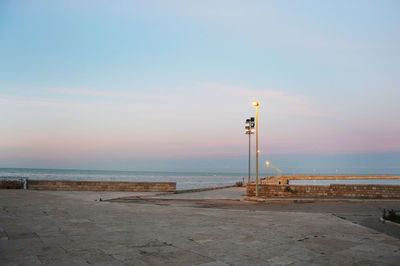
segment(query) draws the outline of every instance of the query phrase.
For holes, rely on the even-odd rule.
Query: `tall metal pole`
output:
[[[244,133],[249,135],[249,151],[248,174],[248,183],[252,182],[251,181],[251,135],[254,134],[254,129],[253,131],[254,125],[254,117],[250,117],[250,119],[246,119],[246,123],[245,130],[247,131]]]
[[[250,172],[251,166],[251,130],[248,135],[249,135],[249,155],[248,170],[248,185],[251,181],[251,176]]]
[[[258,105],[257,103],[256,110],[256,195],[258,198],[259,194],[259,189],[258,182],[259,184],[258,173],[258,155],[259,151],[258,146]]]

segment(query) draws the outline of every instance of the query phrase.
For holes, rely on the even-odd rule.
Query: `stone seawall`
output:
[[[354,180],[363,179],[361,180],[370,179],[400,179],[400,176],[382,175],[371,175],[367,176],[353,175],[283,175],[281,176],[275,176],[268,178],[261,179],[261,183],[264,184],[278,184],[276,185],[284,184],[288,184],[290,179],[291,180]]]
[[[329,186],[298,185],[267,185],[261,184],[259,187],[259,197],[307,197],[311,198],[316,197],[341,198],[400,198],[400,186],[386,185],[351,185],[333,184]],[[256,193],[255,192],[256,187],[254,183],[248,185],[246,191],[247,197],[254,197]]]
[[[88,181],[73,181],[51,180],[27,180],[27,189],[32,190],[53,190],[76,191],[114,191],[137,192],[176,192],[176,182],[120,182]]]
[[[0,189],[22,189],[23,187],[23,182],[18,180],[1,180],[0,183]]]

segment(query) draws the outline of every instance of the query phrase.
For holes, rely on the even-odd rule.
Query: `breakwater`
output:
[[[71,191],[114,191],[137,192],[176,192],[176,182],[132,182],[102,181],[82,181],[60,180],[15,180],[11,181],[7,180],[2,180],[0,183],[0,188],[7,189],[22,189],[24,186],[24,182],[26,182],[26,188],[30,190],[48,190]]]
[[[342,185],[334,184],[327,186],[301,185],[275,184],[261,184],[259,187],[259,197],[294,197],[317,198],[323,197],[324,198],[396,198],[400,198],[400,186],[384,185]],[[246,193],[247,197],[254,197],[256,194],[256,185],[253,183],[247,185]]]
[[[361,181],[363,180],[367,181],[365,185],[369,185],[368,180],[375,183],[377,179],[378,180],[386,181],[393,180],[400,180],[400,176],[384,175],[283,175],[279,176],[266,177],[260,181],[263,184],[273,184],[277,185],[294,183],[294,185],[300,184],[302,180],[305,185],[312,185],[308,183],[314,181],[328,184],[329,180],[336,181],[346,181],[351,182],[352,180],[357,181],[357,180]],[[320,182],[324,180],[326,182]]]

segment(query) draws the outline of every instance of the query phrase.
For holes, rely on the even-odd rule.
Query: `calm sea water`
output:
[[[239,181],[243,181],[247,182],[247,173],[204,173],[182,172],[150,172],[128,171],[111,171],[87,170],[42,169],[16,168],[0,168],[0,179],[5,179],[26,178],[30,179],[67,180],[109,181],[155,182],[177,182],[177,189],[187,189],[232,185]],[[305,181],[297,180],[289,182],[292,184],[302,184],[329,185],[329,183],[352,184],[389,184],[400,185],[400,180],[329,180],[317,181],[307,180]],[[400,169],[375,169],[371,170],[359,169],[348,169],[340,171],[343,174],[372,175],[390,174],[393,175],[400,175]],[[314,171],[302,171],[296,168],[296,174],[309,174],[332,175],[332,171],[328,171],[315,173]],[[266,175],[264,173],[260,173],[260,178]],[[293,169],[287,171],[291,173]],[[254,180],[254,176],[251,178]]]
[[[177,189],[186,189],[210,187],[218,186],[233,185],[238,181],[242,181],[242,174],[210,173],[171,172],[148,172],[126,171],[111,171],[89,170],[74,170],[52,169],[3,168],[0,168],[0,178],[6,179],[25,178],[37,180],[76,180],[99,181],[121,181],[144,182],[177,182]]]

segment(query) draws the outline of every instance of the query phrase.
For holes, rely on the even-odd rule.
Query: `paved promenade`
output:
[[[383,228],[373,228],[368,219],[379,220],[379,208],[399,207],[399,202],[339,203],[260,203],[239,201],[245,192],[240,188],[227,189],[185,194],[157,195],[149,193],[85,192],[0,190],[0,265],[7,265],[277,265],[400,265],[400,241],[397,236],[398,228],[380,224],[384,228],[391,228],[385,233]],[[125,199],[106,201],[121,196]]]

